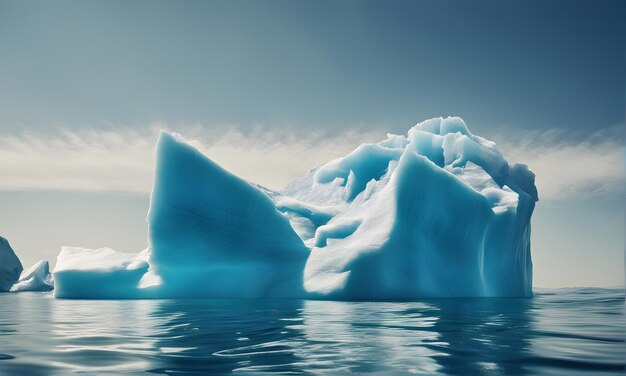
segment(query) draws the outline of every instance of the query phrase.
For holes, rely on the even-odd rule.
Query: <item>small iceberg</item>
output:
[[[47,260],[41,260],[22,273],[18,281],[11,287],[10,291],[13,292],[36,291],[49,291],[53,290],[54,286],[53,280],[49,270],[49,264]]]
[[[109,248],[91,249],[76,247],[63,247],[57,258],[56,266],[54,271],[55,291],[55,296],[62,298],[92,298],[96,299],[113,298],[133,298],[146,297],[139,294],[138,286],[141,279],[148,270],[147,259],[149,255],[148,248],[138,254],[122,253]]]

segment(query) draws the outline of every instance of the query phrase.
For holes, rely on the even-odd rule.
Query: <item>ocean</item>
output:
[[[624,374],[626,369],[626,326],[624,289],[577,288],[573,289],[536,290],[534,298],[433,299],[407,302],[358,302],[279,300],[70,300],[56,299],[49,293],[0,293],[0,375],[135,374],[319,374],[336,375],[357,373],[385,375],[405,374],[448,375],[601,375]]]

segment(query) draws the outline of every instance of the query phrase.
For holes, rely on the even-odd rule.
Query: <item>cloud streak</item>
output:
[[[55,190],[101,192],[149,193],[152,185],[155,157],[154,153],[159,129],[169,127],[164,124],[154,124],[142,130],[121,128],[105,130],[82,130],[76,131],[62,130],[53,136],[41,134],[28,133],[17,136],[0,136],[0,191],[43,190]],[[260,127],[245,133],[235,126],[225,126],[209,130],[199,126],[187,126],[176,129],[192,144],[228,170],[246,179],[277,190],[315,166],[348,153],[362,142],[373,142],[384,137],[385,132],[369,132],[364,134],[351,130],[332,136],[322,130],[304,135]]]
[[[154,148],[160,128],[169,129],[166,124],[156,123],[142,129],[118,127],[96,130],[83,130],[73,131],[62,129],[52,134],[32,133],[0,136],[0,191],[53,190],[99,192],[118,192],[148,194],[151,189],[154,166]],[[257,127],[245,133],[236,126],[225,126],[208,129],[197,124],[176,128],[188,141],[230,171],[246,179],[277,190],[315,166],[346,154],[364,142],[374,142],[384,138],[385,131],[360,132],[354,129],[335,134],[323,131],[310,132],[282,130],[264,127]],[[561,131],[551,130],[527,134],[521,137],[494,136],[508,160],[526,163],[536,174],[540,197],[543,201],[611,195],[623,192],[624,182],[624,148],[621,140],[597,133],[583,139],[565,140]]]
[[[567,131],[559,129],[553,129],[546,131],[529,133],[521,137],[497,137],[505,141],[497,143],[510,162],[519,162],[527,164],[536,175],[536,182],[539,192],[540,200],[546,201],[609,196],[615,196],[624,192],[624,144],[622,136],[623,127],[614,127],[601,130],[581,138],[571,136]]]

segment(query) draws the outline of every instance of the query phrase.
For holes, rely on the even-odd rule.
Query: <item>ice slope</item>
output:
[[[148,218],[150,241],[152,252],[150,259],[151,271],[162,279],[160,294],[165,296],[248,297],[291,297],[304,295],[302,279],[304,266],[310,251],[291,226],[287,217],[281,214],[265,191],[231,174],[186,143],[180,135],[162,132],[157,145],[157,165]]]
[[[22,273],[17,283],[12,286],[10,290],[11,292],[34,291],[51,291],[54,287],[52,276],[49,271],[49,265],[47,260],[41,260]]]
[[[63,248],[54,272],[57,297],[176,297],[245,298],[274,297],[331,299],[412,299],[424,297],[507,296],[532,296],[532,264],[530,254],[530,219],[538,196],[532,172],[523,164],[509,165],[493,142],[472,134],[460,117],[430,119],[411,128],[407,135],[390,135],[378,144],[363,144],[351,153],[314,169],[278,193],[233,176],[185,142],[180,135],[162,132],[157,145],[157,164],[148,218],[150,249],[138,254],[124,254],[107,249],[91,250]]]
[[[14,252],[9,243],[5,238],[0,236],[0,292],[4,292],[9,291],[13,284],[18,280],[23,269],[22,264]]]

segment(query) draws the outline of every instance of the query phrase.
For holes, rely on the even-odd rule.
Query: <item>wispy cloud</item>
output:
[[[547,201],[615,195],[624,192],[624,127],[618,126],[600,130],[585,136],[573,135],[566,130],[558,129],[531,132],[521,136],[501,136],[496,138],[503,141],[497,143],[509,161],[526,163],[536,175],[536,182],[539,192],[540,200]]]
[[[362,132],[352,129],[341,133],[288,131],[267,127],[258,127],[246,132],[235,126],[225,126],[209,129],[200,125],[190,125],[172,129],[166,124],[156,123],[143,128],[113,127],[97,130],[60,130],[52,135],[40,133],[25,133],[18,135],[0,135],[0,190],[65,190],[72,191],[150,193],[154,167],[154,147],[160,128],[179,131],[191,143],[227,169],[244,178],[274,189],[279,189],[314,166],[346,154],[363,142],[375,142],[385,137],[385,130]],[[543,201],[616,194],[624,189],[624,147],[622,139],[598,132],[583,138],[568,139],[561,130],[549,130],[520,136],[510,135],[493,137],[510,161],[525,162],[536,174],[540,197]]]
[[[153,124],[141,130],[126,128],[113,128],[105,130],[61,130],[54,135],[27,133],[16,136],[0,136],[0,190],[59,190],[105,192],[149,193],[152,185],[154,165],[154,151],[159,129],[170,129],[166,124]],[[196,125],[175,128],[189,142],[228,170],[246,179],[277,190],[315,166],[348,153],[362,142],[374,142],[386,136],[384,131],[361,133],[351,129],[335,135],[323,131],[311,132],[305,134],[260,127],[244,132],[235,126],[225,126],[209,129]]]
[[[47,134],[26,133],[21,135],[0,137],[0,190],[53,190],[88,191],[149,192],[153,171],[155,137],[148,137],[138,132],[126,129],[122,130],[85,130],[79,131],[61,130],[53,135]]]

